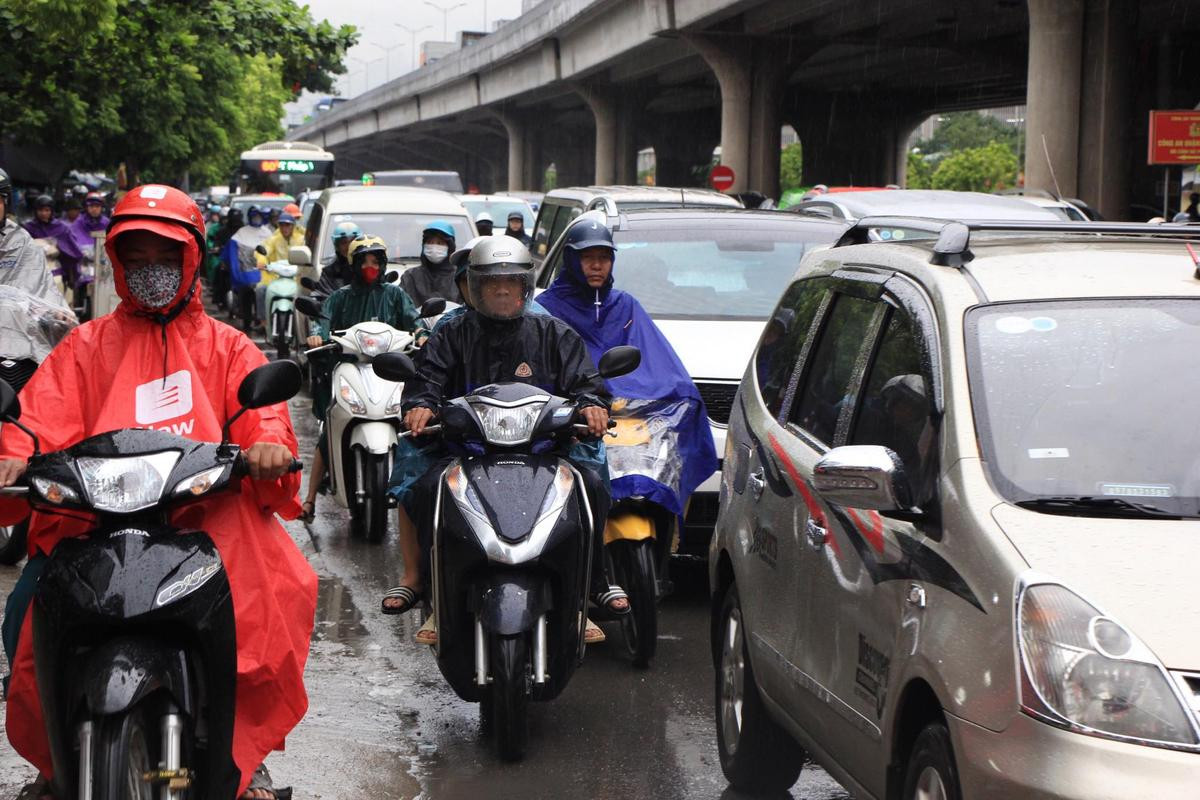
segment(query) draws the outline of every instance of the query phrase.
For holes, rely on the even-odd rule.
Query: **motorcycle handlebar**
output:
[[[590,433],[590,428],[587,424],[577,423],[573,425],[577,432],[586,433]],[[616,438],[617,434],[614,432],[609,431],[603,435],[609,437]],[[615,427],[615,421],[610,418],[608,425],[609,429]]]
[[[436,433],[441,431],[443,425],[437,424],[427,425],[422,431],[421,435],[426,435]],[[406,430],[399,434],[399,438],[412,438],[415,434],[410,430]]]
[[[334,350],[341,350],[342,345],[336,343],[332,343],[324,345],[304,351],[306,356],[311,356],[318,353]]]
[[[0,488],[0,496],[21,496],[28,495],[29,491],[29,487],[25,486],[14,485],[12,486]]]

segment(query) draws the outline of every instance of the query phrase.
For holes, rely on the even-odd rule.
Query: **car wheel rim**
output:
[[[926,766],[922,771],[917,781],[913,800],[948,800],[948,795],[939,772],[933,766]]]
[[[745,674],[745,664],[742,627],[739,609],[735,608],[730,611],[726,621],[721,664],[721,714],[722,736],[726,751],[731,754],[736,751],[740,737],[742,726]]]

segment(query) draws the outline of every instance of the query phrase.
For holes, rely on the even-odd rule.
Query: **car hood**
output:
[[[765,324],[765,320],[684,320],[655,318],[656,323],[676,352],[689,374],[694,380],[707,378],[711,379],[740,381]]]
[[[1200,619],[1200,593],[1196,592],[1197,566],[1200,562],[1200,520],[1113,519],[1049,515],[1003,504],[993,509],[993,516],[1033,570],[1059,580],[1134,632],[1170,669],[1200,671],[1200,639],[1195,632]]]

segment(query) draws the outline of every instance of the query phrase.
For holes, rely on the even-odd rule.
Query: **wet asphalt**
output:
[[[277,785],[294,787],[297,800],[474,800],[478,798],[593,798],[600,800],[699,798],[734,800],[743,796],[728,789],[719,765],[713,718],[713,672],[708,647],[708,602],[704,567],[679,561],[671,568],[677,591],[661,603],[658,654],[649,669],[636,669],[624,651],[617,627],[604,625],[610,641],[589,647],[585,662],[558,700],[531,706],[529,755],[519,764],[500,762],[479,730],[477,705],[460,700],[444,683],[430,649],[412,642],[418,622],[415,614],[388,618],[379,613],[379,596],[399,577],[401,560],[394,529],[383,543],[372,545],[348,536],[348,513],[329,496],[320,496],[314,523],[284,523],[320,578],[319,601],[306,677],[310,705],[308,714],[288,739],[286,752],[272,754],[267,761]],[[818,766],[808,765],[788,797],[833,800],[850,796]],[[0,798],[15,798],[35,773],[9,746],[0,746]],[[290,403],[305,462],[310,460],[316,429],[308,398],[301,394]],[[7,594],[20,567],[0,567],[0,590]]]

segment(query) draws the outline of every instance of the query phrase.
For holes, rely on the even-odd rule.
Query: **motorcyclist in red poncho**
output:
[[[76,328],[54,349],[21,393],[22,421],[37,434],[45,451],[60,450],[98,433],[133,427],[165,429],[198,441],[220,442],[223,423],[239,408],[237,389],[244,376],[267,359],[245,335],[209,317],[203,310],[198,272],[206,250],[202,211],[184,192],[165,186],[147,185],[132,189],[114,210],[106,244],[121,302],[113,313]],[[232,440],[244,449],[251,475],[240,493],[229,493],[178,511],[172,523],[208,530],[228,571],[234,608],[237,658],[233,759],[241,775],[237,797],[271,800],[277,796],[261,763],[270,751],[283,748],[285,737],[304,715],[308,704],[302,678],[315,614],[317,577],[275,517],[294,518],[300,511],[296,498],[301,478],[286,471],[298,447],[285,404],[245,412],[232,426]],[[15,645],[7,704],[7,734],[15,749],[48,777],[52,768],[36,685],[32,649],[32,615],[25,614],[42,562],[60,540],[87,531],[88,521],[35,512],[29,534],[30,561],[9,602],[5,622],[5,647]],[[32,449],[31,439],[7,424],[0,439],[0,486],[12,485],[21,474]],[[0,500],[0,525],[29,513],[23,500]]]

